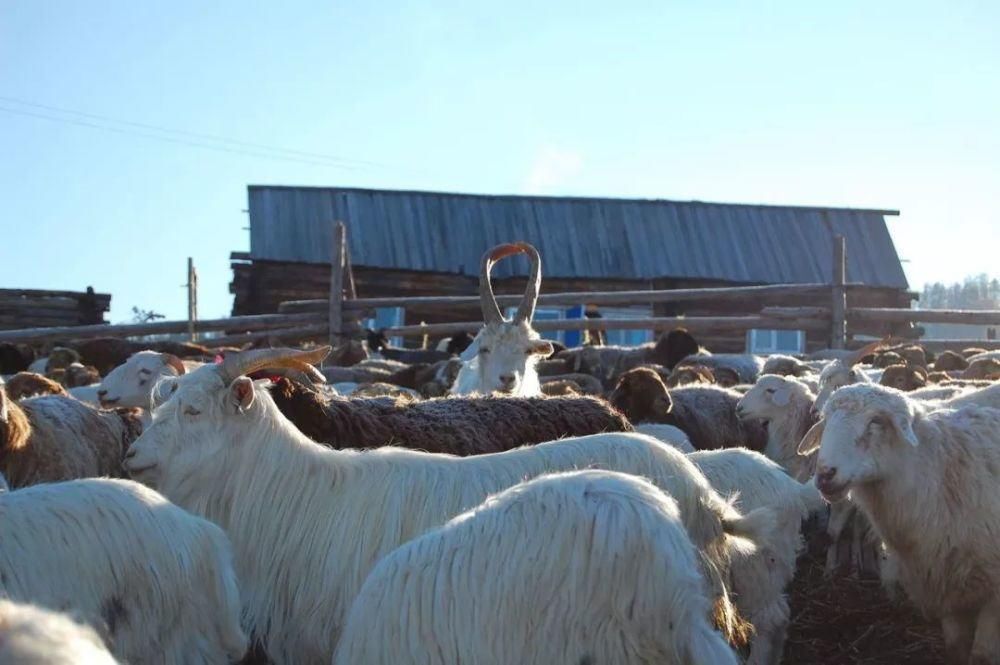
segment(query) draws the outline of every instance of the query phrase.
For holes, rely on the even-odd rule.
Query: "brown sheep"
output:
[[[982,348],[976,347],[971,347],[962,350],[961,354],[967,359],[977,355],[983,354],[988,352],[987,350]]]
[[[541,385],[542,394],[546,396],[571,396],[583,394],[582,388],[574,381],[562,379],[543,382]]]
[[[44,396],[16,402],[8,398],[4,389],[0,386],[0,471],[14,488],[46,482],[55,482],[87,477],[121,477],[123,456],[130,444],[141,434],[142,428],[138,410],[98,411],[72,398],[61,396]]]
[[[702,365],[686,365],[675,367],[667,378],[665,382],[668,387],[672,388],[684,385],[695,384],[713,384],[716,380],[712,370]]]
[[[541,384],[544,392],[545,386],[550,383],[569,382],[573,384],[579,394],[592,395],[601,396],[604,392],[602,383],[596,378],[588,374],[572,373],[567,374],[551,376],[541,378]]]
[[[908,392],[928,386],[928,373],[923,367],[919,366],[898,364],[886,367],[879,381],[881,385],[891,387]]]
[[[875,355],[872,365],[877,368],[886,368],[892,366],[905,364],[903,357],[895,351],[885,351]]]
[[[966,379],[978,379],[980,380],[989,379],[1000,372],[1000,359],[989,357],[973,360],[967,369],[963,371],[961,378]]]
[[[270,393],[279,410],[309,438],[335,448],[372,448],[390,445],[465,456],[498,452],[560,438],[607,432],[633,431],[630,423],[604,401],[593,397],[541,397],[535,398],[489,397],[478,398],[448,397],[418,402],[406,402],[387,398],[351,399],[324,396],[312,388],[282,377],[274,383]]]
[[[911,345],[897,350],[896,352],[901,356],[905,363],[918,367],[927,367],[929,360],[927,352],[921,347],[917,345]]]
[[[554,359],[569,361],[572,366],[571,372],[591,374],[599,379],[609,388],[614,385],[618,378],[627,371],[643,365],[656,364],[672,369],[685,358],[701,350],[695,339],[685,329],[675,329],[660,337],[656,342],[633,347],[607,346],[589,346],[570,349],[556,355]]]
[[[741,384],[741,378],[738,372],[734,368],[717,366],[711,370],[713,375],[715,384],[724,388],[733,388]]]
[[[101,382],[101,376],[93,366],[87,366],[77,363],[73,363],[64,370],[60,378],[60,382],[67,388],[73,388],[87,386]]]
[[[67,396],[68,394],[61,384],[53,380],[39,374],[31,372],[20,372],[8,380],[5,387],[6,392],[10,399],[17,401],[30,397],[42,395],[60,395]]]
[[[610,398],[611,403],[634,423],[655,422],[676,426],[687,434],[693,446],[701,450],[743,446],[759,451],[765,448],[767,440],[767,429],[760,420],[741,420],[736,414],[736,406],[741,397],[741,393],[715,386],[694,385],[668,390],[661,377],[652,369],[638,368],[623,374]]]
[[[795,357],[781,354],[772,354],[766,359],[760,373],[763,375],[770,374],[782,376],[804,377],[814,372],[807,364]]]
[[[26,371],[37,356],[34,349],[30,346],[26,344],[14,344],[5,342],[0,344],[0,375],[12,375],[22,371]]]
[[[934,370],[940,372],[961,371],[966,369],[969,364],[964,356],[953,351],[946,350],[939,354],[933,365]]]

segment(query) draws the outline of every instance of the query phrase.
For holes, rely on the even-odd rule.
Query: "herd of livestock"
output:
[[[541,280],[540,257],[531,245],[516,243],[491,249],[483,258],[479,283],[484,324],[474,337],[454,336],[429,349],[397,349],[376,331],[338,347],[209,350],[193,344],[96,339],[46,347],[0,344],[0,665],[26,663],[498,664],[779,664],[791,618],[786,593],[807,537],[826,541],[830,585],[841,571],[878,576],[887,593],[939,620],[949,663],[1000,665],[1000,354],[975,349],[931,355],[917,345],[877,342],[857,351],[826,351],[811,356],[712,354],[681,328],[643,346],[559,348],[531,328]],[[512,320],[504,318],[493,294],[489,272],[496,261],[520,252],[533,263],[527,290]]]

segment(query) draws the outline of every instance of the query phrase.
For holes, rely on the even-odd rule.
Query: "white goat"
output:
[[[207,366],[173,380],[173,396],[154,412],[154,423],[129,450],[125,466],[134,476],[159,488],[171,500],[222,525],[234,543],[238,573],[244,584],[244,612],[273,659],[280,663],[321,661],[332,656],[346,613],[372,566],[394,548],[480,503],[490,494],[544,473],[588,467],[605,468],[648,477],[677,500],[691,540],[705,554],[706,568],[724,573],[731,550],[738,546],[726,533],[762,542],[773,526],[773,513],[764,510],[743,517],[713,491],[705,478],[682,453],[653,439],[635,434],[605,434],[557,441],[496,454],[460,458],[390,447],[367,451],[333,450],[310,441],[280,414],[266,389],[242,375],[268,366],[283,365],[316,371],[305,363],[320,361],[329,347],[313,351],[267,350],[230,355],[221,365]]]
[[[171,354],[147,350],[138,352],[129,357],[125,363],[116,367],[104,377],[96,393],[103,407],[138,407],[149,410],[151,406],[151,392],[156,383],[164,378],[186,374],[186,367],[181,359]]]
[[[803,484],[790,477],[780,466],[758,453],[746,449],[734,448],[691,453],[688,457],[706,476],[714,489],[721,494],[738,496],[735,504],[741,512],[767,508],[778,516],[778,528],[767,544],[749,552],[739,551],[733,554],[730,578],[737,608],[755,629],[747,665],[777,665],[781,660],[791,613],[784,591],[794,577],[797,558],[803,547],[800,524],[813,513],[826,509],[819,492],[810,484]]]
[[[689,663],[736,665],[735,655],[709,621],[711,605],[699,568],[697,553],[684,529],[676,501],[645,480],[624,474],[604,471],[581,471],[541,476],[490,497],[482,505],[405,544],[383,558],[370,573],[350,611],[334,665],[419,663],[442,665],[457,663],[501,664],[600,663],[685,665]]]
[[[16,601],[69,610],[92,626],[106,627],[112,652],[123,661],[185,664],[234,662],[243,656],[248,642],[240,624],[240,603],[229,543],[221,529],[172,505],[160,495],[129,480],[89,479],[35,486],[0,494],[0,594]]]
[[[77,623],[68,616],[34,606],[15,603],[0,598],[0,665],[116,665],[116,661],[108,651],[97,633],[91,628]]]
[[[480,302],[485,324],[461,356],[463,363],[451,392],[457,395],[486,394],[501,392],[524,397],[542,395],[536,366],[538,359],[551,354],[553,350],[552,343],[542,339],[531,326],[541,282],[541,266],[539,254],[532,245],[522,242],[497,246],[485,253],[482,260],[480,278]],[[518,253],[525,253],[531,261],[531,272],[524,295],[513,320],[508,321],[503,317],[495,298],[490,279],[490,273],[495,262]]]
[[[901,585],[918,607],[941,622],[950,663],[1000,664],[1000,564],[997,557],[1000,535],[1000,410],[973,406],[935,411],[897,390],[880,386],[851,386],[836,392],[824,407],[822,420],[802,442],[804,453],[819,445],[816,485],[829,501],[842,500],[848,493],[871,521],[893,555]]]

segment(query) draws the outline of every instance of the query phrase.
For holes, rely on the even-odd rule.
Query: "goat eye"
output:
[[[775,389],[768,388],[767,390],[766,388],[766,393],[770,394],[774,394],[775,393]]]
[[[191,406],[186,406],[184,409],[184,413],[187,415],[196,416],[201,414],[201,411],[196,409]]]
[[[479,354],[483,355],[488,354],[490,353],[490,349],[485,347],[481,347],[479,350]]]

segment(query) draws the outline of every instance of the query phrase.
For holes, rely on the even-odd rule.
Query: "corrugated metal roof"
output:
[[[907,282],[883,216],[899,214],[889,210],[876,210],[619,199],[489,195],[341,188],[250,186],[251,257],[260,260],[329,262],[333,219],[347,223],[352,261],[356,265],[425,271],[476,274],[482,253],[495,244],[525,239],[538,247],[543,259],[543,276],[644,279],[664,277],[715,279],[751,283],[802,283],[831,281],[833,235],[841,234],[847,238],[848,281],[906,289]],[[494,274],[504,277],[526,272],[526,263],[520,260],[498,264]]]

